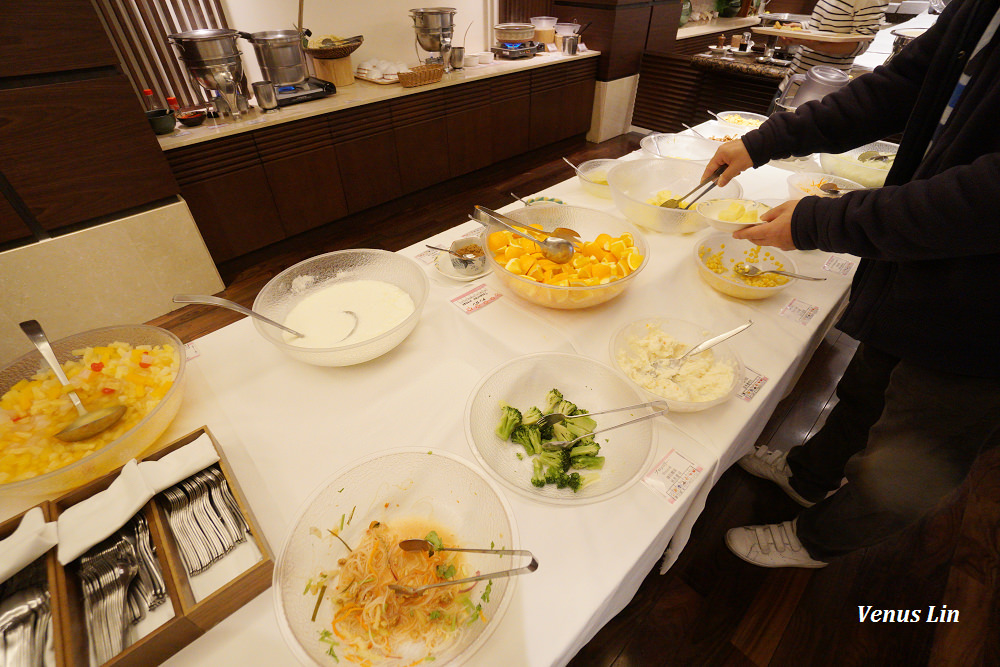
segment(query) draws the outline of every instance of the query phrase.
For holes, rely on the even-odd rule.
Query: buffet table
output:
[[[824,283],[796,281],[777,296],[761,301],[739,301],[716,292],[698,277],[693,257],[695,243],[712,229],[685,236],[645,233],[650,246],[647,265],[624,295],[598,307],[576,311],[543,310],[506,293],[495,276],[459,283],[435,269],[435,253],[418,244],[400,251],[425,265],[432,286],[418,327],[399,347],[370,363],[340,368],[311,367],[289,359],[259,336],[247,318],[188,344],[187,389],[179,414],[163,438],[164,443],[206,424],[219,442],[272,549],[277,553],[303,501],[332,474],[361,457],[389,448],[417,447],[454,453],[479,468],[465,435],[466,406],[474,386],[492,369],[516,356],[542,351],[580,354],[610,365],[609,341],[618,328],[641,317],[664,316],[695,322],[717,333],[753,318],[754,326],[730,341],[748,369],[744,393],[708,411],[656,418],[653,462],[665,487],[642,480],[607,500],[573,507],[544,504],[497,487],[513,508],[521,548],[531,549],[540,564],[537,572],[516,579],[512,602],[493,634],[467,664],[478,666],[512,665],[545,667],[566,664],[632,597],[649,571],[662,559],[666,568],[680,552],[713,484],[730,465],[751,448],[778,402],[791,387],[844,304],[856,259],[818,251],[793,253],[800,272],[828,277]],[[271,590],[244,606],[166,662],[174,666],[221,664],[288,665],[296,663],[279,632]],[[746,197],[786,198],[788,172],[772,165],[740,176]],[[616,213],[613,201],[590,196],[574,178],[537,194]],[[441,246],[478,228],[468,220],[426,242]]]

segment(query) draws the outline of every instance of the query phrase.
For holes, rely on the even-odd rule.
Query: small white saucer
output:
[[[441,251],[435,260],[435,267],[440,273],[449,278],[458,281],[467,282],[481,278],[491,272],[489,265],[480,273],[473,275],[460,274],[454,268],[451,262],[451,258],[448,253]]]

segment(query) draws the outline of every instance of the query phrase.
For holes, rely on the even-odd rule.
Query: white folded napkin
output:
[[[142,475],[135,460],[130,460],[122,469],[119,475],[107,489],[62,511],[58,519],[58,561],[64,565],[70,563],[93,546],[111,535],[133,517],[154,494]]]
[[[17,529],[8,537],[0,542],[0,584],[33,562],[57,543],[57,528],[55,522],[45,522],[41,507],[35,507],[25,513]]]
[[[158,493],[203,470],[219,460],[219,456],[208,434],[204,433],[195,440],[156,461],[146,461],[139,464],[139,469],[147,483],[154,493]]]

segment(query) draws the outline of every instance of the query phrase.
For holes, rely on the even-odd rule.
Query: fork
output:
[[[568,419],[587,417],[615,412],[654,406],[654,404],[664,404],[666,401],[658,400],[633,405],[594,412],[587,412],[574,415],[566,415],[562,413],[551,413],[542,416],[536,423],[539,427],[546,426],[561,422]]]

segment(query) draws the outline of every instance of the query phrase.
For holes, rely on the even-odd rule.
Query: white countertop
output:
[[[573,56],[546,52],[531,58],[513,60],[495,59],[492,64],[469,67],[444,74],[440,82],[405,89],[400,83],[384,85],[356,79],[353,84],[339,87],[336,93],[328,97],[282,107],[276,112],[262,113],[256,106],[238,122],[209,118],[201,126],[190,128],[179,124],[172,134],[157,136],[161,148],[165,151],[206,141],[355,107],[516,72],[554,65],[574,60],[596,57],[601,53],[597,51],[590,50]]]
[[[786,395],[845,303],[856,258],[818,251],[792,252],[801,273],[826,276],[826,282],[795,281],[779,294],[763,301],[741,301],[719,294],[700,279],[693,258],[695,245],[714,230],[708,228],[686,236],[641,231],[650,246],[645,267],[621,296],[596,308],[564,311],[535,307],[508,293],[494,274],[472,282],[456,282],[437,271],[423,241],[399,252],[425,266],[431,290],[417,328],[398,348],[371,362],[344,368],[313,367],[291,360],[259,336],[247,318],[201,338],[188,345],[187,385],[180,412],[160,441],[166,443],[207,424],[221,445],[269,544],[278,552],[301,504],[330,474],[356,459],[391,447],[408,446],[447,451],[481,469],[465,436],[466,407],[471,392],[489,371],[514,357],[537,352],[570,352],[610,365],[609,340],[625,324],[650,315],[693,321],[711,331],[726,331],[752,317],[755,326],[731,340],[757,390],[700,413],[678,413],[654,421],[654,465],[673,452],[698,469],[672,499],[642,480],[606,500],[577,506],[553,506],[501,488],[515,516],[521,547],[532,551],[540,563],[538,571],[518,579],[510,606],[491,636],[467,664],[473,667],[556,667],[564,665],[628,603],[669,545],[669,564],[682,549],[713,485],[729,466],[750,450],[780,399]],[[223,664],[291,665],[296,663],[279,630],[272,588],[257,597],[164,663],[175,667]],[[746,198],[787,198],[787,170],[768,165],[739,176]],[[575,177],[537,194],[619,215],[612,201],[587,194]],[[469,314],[455,305],[454,300],[479,285],[502,296]],[[425,240],[439,246],[478,228],[476,222],[455,220],[457,227]],[[0,517],[20,510],[10,499],[0,499]],[[712,132],[709,122],[697,128]]]

